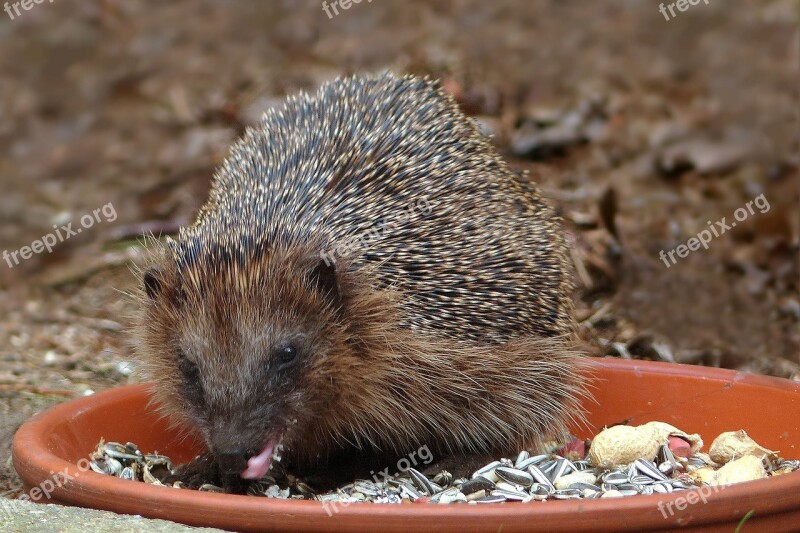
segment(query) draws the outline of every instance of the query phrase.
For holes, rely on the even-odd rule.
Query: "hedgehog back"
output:
[[[247,131],[218,171],[209,198],[192,227],[183,229],[173,250],[178,261],[221,249],[246,261],[273,247],[319,243],[320,253],[335,253],[338,245],[361,238],[361,245],[350,251],[346,268],[357,269],[377,265],[375,284],[400,290],[405,326],[423,328],[454,339],[501,342],[523,335],[561,336],[570,330],[570,283],[566,265],[566,249],[555,216],[533,187],[521,181],[456,105],[434,82],[412,77],[385,76],[343,78],[323,85],[314,96],[302,93],[266,113],[260,125]]]

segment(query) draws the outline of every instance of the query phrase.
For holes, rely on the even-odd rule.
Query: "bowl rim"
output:
[[[234,509],[244,517],[263,518],[267,515],[288,517],[331,518],[323,502],[296,500],[269,499],[247,496],[191,491],[131,482],[89,471],[78,471],[77,465],[60,458],[47,448],[45,437],[49,428],[79,412],[117,401],[129,395],[147,394],[149,383],[118,387],[56,405],[26,421],[14,436],[12,450],[14,466],[22,479],[48,479],[55,472],[65,472],[69,475],[80,474],[52,491],[52,499],[86,507],[88,499],[102,495],[106,498],[100,508],[169,519],[174,515],[169,509],[191,509],[197,516],[197,524],[207,524],[220,508]],[[590,524],[604,515],[619,517],[624,510],[626,526],[634,528],[652,523],[653,513],[659,503],[668,504],[685,497],[691,490],[667,494],[641,495],[627,498],[533,502],[529,505],[510,504],[488,505],[385,505],[365,503],[339,504],[334,516],[342,518],[368,518],[395,519],[399,523],[410,524],[409,520],[452,519],[456,517],[467,520],[560,518],[577,527],[582,517]],[[743,507],[735,504],[758,501],[759,514],[778,514],[800,508],[800,471],[772,478],[726,486],[710,493],[700,515],[692,519],[693,526],[731,518],[732,507]],[[800,393],[800,382],[724,369],[648,361],[603,358],[589,360],[587,366],[590,372],[607,369],[659,375],[666,378],[679,376],[764,387]],[[765,498],[765,494],[783,496]],[[665,520],[664,527],[672,523]]]

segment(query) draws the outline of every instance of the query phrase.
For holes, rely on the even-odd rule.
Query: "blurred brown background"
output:
[[[10,437],[21,422],[48,404],[127,382],[136,364],[127,335],[135,305],[122,293],[137,290],[130,269],[144,257],[137,236],[144,232],[169,233],[189,221],[204,199],[215,167],[224,157],[231,142],[281,97],[343,74],[387,69],[439,77],[468,114],[476,118],[516,169],[527,170],[559,208],[571,238],[578,285],[575,296],[581,335],[591,353],[722,366],[800,379],[800,307],[798,261],[800,226],[798,66],[800,62],[799,4],[790,0],[702,2],[666,20],[652,1],[400,2],[365,0],[329,18],[319,1],[60,1],[37,4],[14,18],[0,12],[0,250],[15,251],[59,227],[111,202],[116,215],[10,269],[4,259],[0,268],[0,495],[13,496],[20,487],[8,461]],[[771,205],[668,269],[658,257],[724,217],[762,193]]]

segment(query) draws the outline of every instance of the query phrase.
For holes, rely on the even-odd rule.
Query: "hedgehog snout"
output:
[[[224,474],[233,474],[237,475],[247,468],[249,459],[258,453],[256,450],[248,449],[240,447],[228,448],[215,451],[215,455],[220,471]]]
[[[215,454],[219,468],[224,474],[237,474],[246,468],[247,468],[247,461],[253,454],[248,455],[247,451],[243,448],[232,448],[218,451]]]

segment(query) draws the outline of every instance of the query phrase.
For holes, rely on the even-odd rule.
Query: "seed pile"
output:
[[[530,455],[523,450],[515,460],[499,459],[474,472],[470,479],[453,479],[446,470],[429,479],[413,468],[394,479],[383,482],[361,480],[341,488],[335,492],[318,496],[321,501],[349,502],[354,501],[399,502],[403,499],[428,501],[434,503],[474,502],[478,504],[508,502],[519,502],[587,498],[608,498],[639,494],[666,493],[696,487],[694,481],[680,474],[680,463],[664,448],[665,458],[661,468],[656,463],[640,459],[628,467],[604,471],[594,467],[586,459],[573,461],[557,455]]]
[[[174,465],[169,457],[158,454],[143,454],[135,444],[129,443],[124,445],[114,442],[105,443],[101,440],[97,448],[91,455],[90,468],[97,473],[116,476],[128,480],[143,481],[150,484],[163,485],[160,480],[172,474]]]
[[[710,485],[719,485],[800,471],[800,460],[784,460],[774,452],[759,446],[742,431],[721,434],[711,447],[711,455],[698,452],[682,457],[682,447],[669,440],[660,445],[653,459],[637,458],[628,464],[602,467],[593,465],[592,454],[585,454],[583,442],[576,440],[564,449],[569,458],[556,454],[531,455],[526,451],[520,452],[515,459],[498,459],[475,471],[470,478],[456,478],[445,469],[430,477],[412,468],[381,481],[360,479],[329,492],[318,493],[300,480],[290,475],[283,477],[267,476],[249,487],[248,494],[283,499],[310,499],[328,503],[374,502],[379,503],[427,502],[445,504],[457,502],[479,504],[575,499],[612,498],[655,493],[664,494]],[[91,467],[96,472],[163,486],[163,480],[173,472],[171,460],[163,455],[141,453],[135,444],[101,443],[92,456]],[[198,490],[223,493],[222,488],[206,483]],[[182,488],[181,481],[172,486]]]

